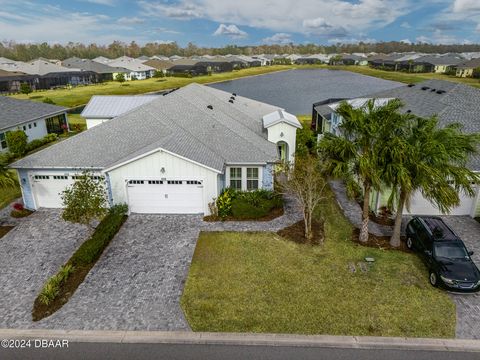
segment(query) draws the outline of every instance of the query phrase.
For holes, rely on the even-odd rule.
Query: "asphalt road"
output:
[[[32,349],[10,350],[0,349],[0,360],[27,360],[31,359],[40,360],[54,360],[58,359],[79,360],[136,360],[142,359],[177,360],[187,360],[191,359],[200,360],[238,360],[242,359],[254,360],[258,359],[265,360],[288,360],[297,359],[308,360],[312,359],[319,360],[403,360],[407,359],[422,360],[480,360],[480,352],[435,351],[415,350],[395,350],[310,347],[268,346],[208,345],[168,344],[148,344],[90,343],[70,343],[68,349]]]

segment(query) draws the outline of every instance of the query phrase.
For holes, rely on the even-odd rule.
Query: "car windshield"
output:
[[[455,259],[468,258],[468,254],[466,250],[463,246],[452,244],[436,244],[434,248],[434,252],[436,257],[440,257],[444,258]]]

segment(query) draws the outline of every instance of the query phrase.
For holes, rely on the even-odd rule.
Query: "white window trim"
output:
[[[242,179],[241,184],[242,182],[241,190],[243,191],[247,191],[247,168],[258,168],[258,189],[262,189],[263,187],[263,167],[261,166],[247,165],[233,165],[231,166],[227,166],[225,172],[225,187],[228,188],[230,187],[230,168],[241,168],[242,175]]]

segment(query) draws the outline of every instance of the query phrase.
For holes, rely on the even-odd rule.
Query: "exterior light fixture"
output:
[[[163,175],[165,173],[165,169],[163,166],[160,170],[160,171]]]
[[[284,137],[284,133],[282,131],[280,134],[280,137]]]

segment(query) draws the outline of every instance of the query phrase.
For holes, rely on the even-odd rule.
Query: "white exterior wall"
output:
[[[289,155],[288,160],[290,161],[294,160],[294,156],[296,148],[296,130],[297,128],[293,126],[283,122],[271,126],[267,129],[268,133],[268,141],[275,143],[282,141],[288,144],[288,151]]]
[[[87,129],[89,129],[102,123],[107,121],[111,120],[111,118],[95,119],[88,119],[87,117],[86,122]]]
[[[193,162],[160,150],[152,154],[107,172],[109,173],[113,203],[115,204],[128,203],[126,184],[128,180],[143,180],[141,179],[154,180],[168,179],[177,180],[201,180],[203,183],[203,206],[205,214],[209,214],[208,205],[218,195],[217,178],[218,173]],[[162,175],[161,169],[164,167],[165,171]]]

